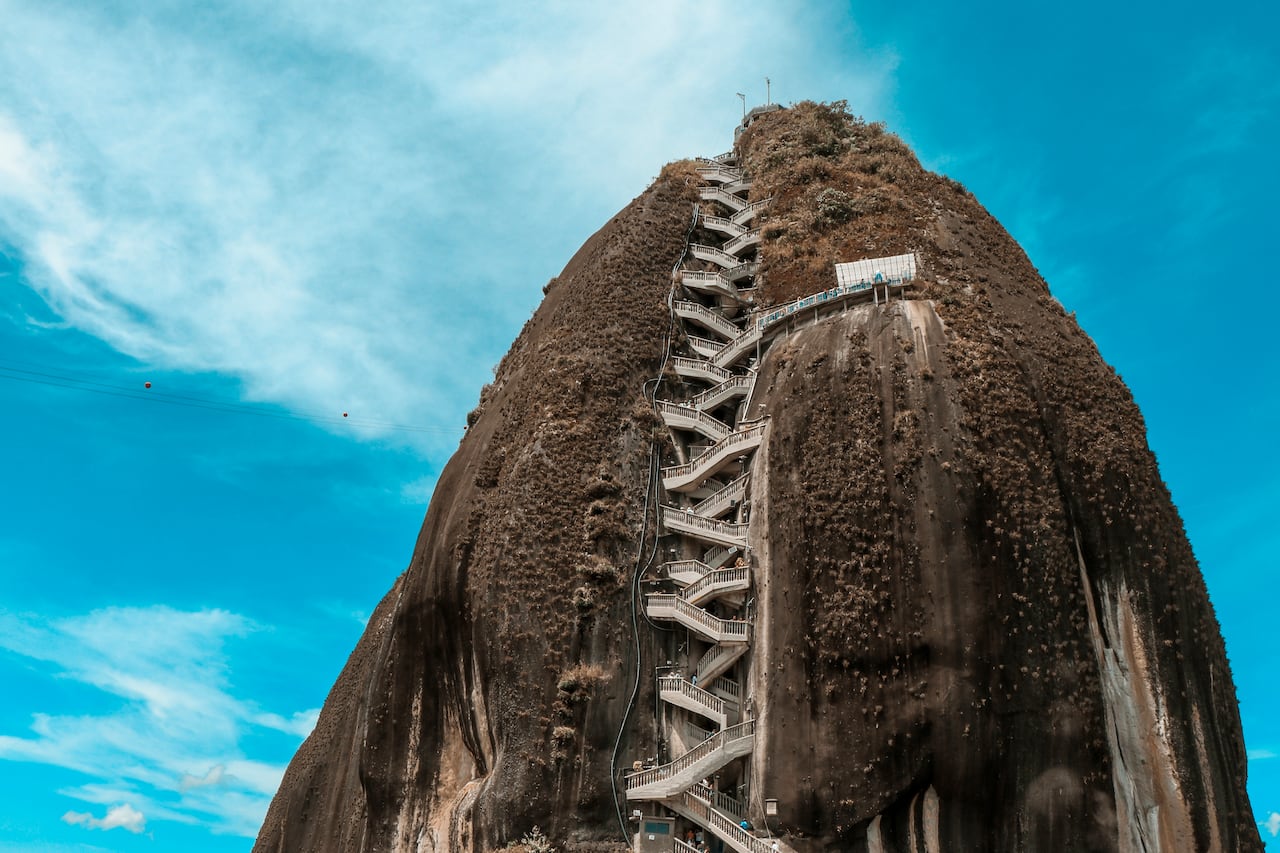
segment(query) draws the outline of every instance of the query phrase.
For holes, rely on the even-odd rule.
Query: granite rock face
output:
[[[768,439],[752,463],[752,513],[757,610],[747,684],[760,709],[749,770],[752,806],[777,798],[775,826],[794,850],[1207,851],[1262,850],[1245,792],[1245,755],[1231,675],[1205,586],[1128,391],[1002,227],[958,184],[924,171],[900,140],[834,106],[805,103],[760,117],[741,135],[737,159],[755,181],[751,195],[775,199],[763,219],[758,304],[776,304],[832,286],[832,262],[916,251],[921,275],[900,301],[861,305],[790,329],[764,349],[749,409],[770,416]],[[437,486],[411,564],[382,602],[284,778],[254,848],[259,851],[487,851],[515,842],[537,824],[561,850],[598,849],[622,840],[613,784],[633,759],[653,753],[654,667],[678,640],[637,626],[632,606],[642,577],[660,562],[653,468],[671,448],[648,400],[683,393],[675,376],[659,373],[666,351],[684,346],[667,305],[672,269],[683,253],[700,180],[690,163],[675,164],[575,254],[507,355]]]

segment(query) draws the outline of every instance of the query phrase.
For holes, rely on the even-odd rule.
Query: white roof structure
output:
[[[905,254],[880,258],[865,259],[853,262],[835,264],[835,268],[838,286],[843,287],[882,282],[901,282],[915,278],[917,266],[917,255],[913,253]]]

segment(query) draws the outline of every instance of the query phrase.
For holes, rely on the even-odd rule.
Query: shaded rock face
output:
[[[1127,389],[1058,304],[1018,246],[960,185],[923,171],[901,141],[833,106],[806,104],[758,118],[743,135],[738,153],[759,197],[775,198],[763,222],[761,303],[778,303],[832,286],[831,262],[918,251],[922,275],[905,300],[857,307],[817,323],[800,320],[765,351],[749,410],[770,415],[769,437],[754,461],[751,523],[758,605],[749,686],[761,709],[750,770],[752,807],[778,799],[776,824],[796,849],[1067,851],[1262,850],[1245,793],[1243,740],[1222,641],[1201,577]],[[653,559],[651,446],[665,437],[646,400],[668,346],[670,270],[683,251],[699,179],[678,163],[579,250],[504,360],[436,490],[411,565],[380,605],[274,798],[255,851],[491,850],[518,839],[537,823],[565,850],[620,840],[612,786],[619,769],[652,749],[653,670],[663,641],[632,627],[636,581]]]

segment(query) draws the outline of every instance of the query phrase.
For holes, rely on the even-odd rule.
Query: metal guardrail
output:
[[[627,777],[626,786],[629,791],[649,784],[668,780],[702,760],[712,757],[716,752],[744,739],[754,739],[755,721],[751,719],[722,730],[667,764],[634,773]]]
[[[815,307],[855,295],[871,291],[875,287],[901,287],[913,279],[906,277],[901,277],[875,282],[865,282],[849,285],[840,286],[804,297],[788,304],[770,310],[756,319],[755,324],[757,328],[763,331],[781,322],[794,314],[807,308]]]

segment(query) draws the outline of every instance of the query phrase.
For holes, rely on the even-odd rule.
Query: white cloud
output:
[[[1252,749],[1248,750],[1247,755],[1248,760],[1253,761],[1269,760],[1277,757],[1277,753],[1272,750],[1259,748],[1260,749]]]
[[[225,765],[219,764],[211,768],[204,776],[200,777],[187,774],[183,774],[180,783],[181,790],[185,791],[201,787],[220,785],[225,775]]]
[[[284,733],[295,735],[300,738],[306,738],[314,728],[319,715],[320,709],[317,708],[295,713],[288,718],[272,713],[261,713],[254,716],[252,721],[257,724]]]
[[[145,12],[21,1],[4,4],[8,48],[0,58],[0,75],[11,84],[0,92],[0,237],[21,252],[27,279],[61,318],[126,353],[163,367],[221,372],[240,378],[248,399],[279,403],[302,413],[350,411],[357,421],[457,427],[483,380],[549,279],[591,229],[636,194],[666,160],[728,148],[739,90],[763,100],[763,76],[772,73],[781,97],[847,97],[870,113],[886,102],[894,58],[861,50],[857,38],[818,12],[796,12],[789,4],[677,3],[524,5],[295,2],[152,6]],[[691,32],[726,36],[727,49],[701,47]],[[456,432],[424,439],[433,449],[448,450]]]
[[[1266,821],[1261,823],[1273,837],[1280,835],[1280,813],[1271,812]]]
[[[105,712],[69,714],[35,713],[27,735],[0,734],[0,759],[35,762],[74,770],[96,780],[60,792],[86,802],[114,806],[103,819],[69,812],[79,823],[96,828],[109,828],[103,821],[121,820],[130,813],[117,812],[115,804],[127,802],[153,820],[204,823],[221,832],[253,836],[284,771],[283,766],[246,753],[245,743],[283,735],[293,745],[313,728],[318,711],[314,709],[285,714],[267,711],[232,692],[224,644],[249,637],[258,627],[243,617],[223,610],[184,611],[160,606],[145,608],[110,608],[71,618],[55,619],[0,613],[0,647],[46,665],[48,675],[90,685],[115,700]]]
[[[146,820],[143,813],[126,803],[110,807],[103,818],[97,818],[89,813],[84,813],[69,811],[62,816],[62,820],[68,824],[81,825],[90,829],[110,830],[117,828],[122,828],[136,835],[144,831]]]

